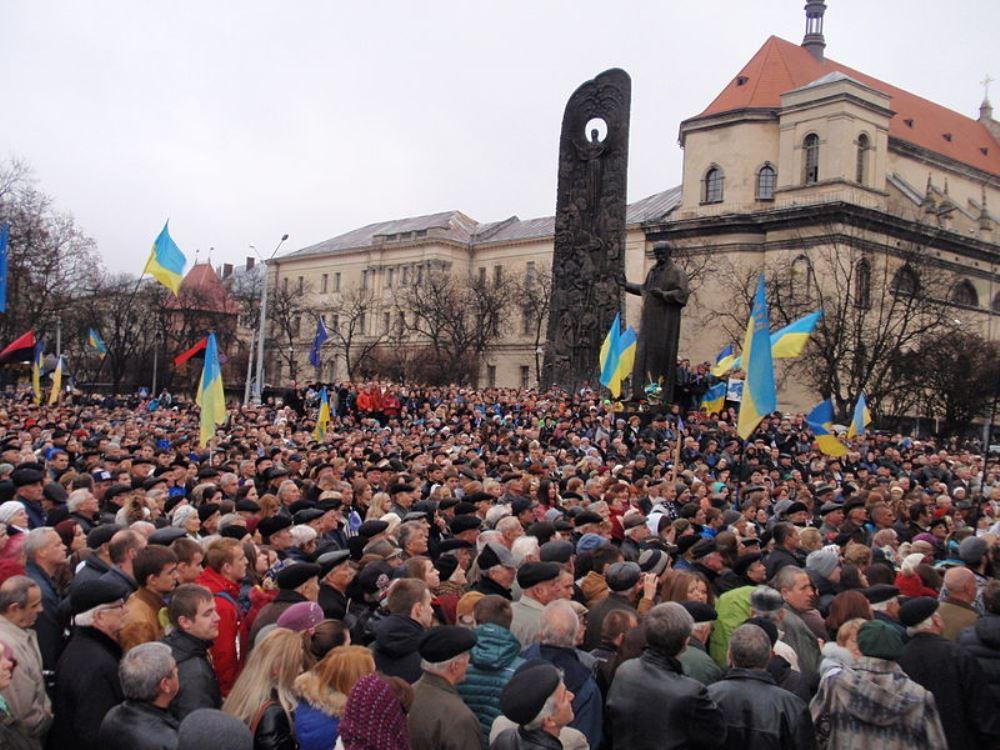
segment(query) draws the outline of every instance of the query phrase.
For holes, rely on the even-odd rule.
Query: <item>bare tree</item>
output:
[[[286,277],[269,298],[267,311],[270,322],[271,340],[269,347],[282,360],[286,363],[293,380],[298,379],[298,362],[295,352],[295,342],[301,336],[303,319],[315,321],[308,314],[311,310],[307,300],[312,291],[311,283],[305,281],[295,288],[289,288]]]
[[[549,268],[528,271],[516,281],[513,290],[522,314],[523,326],[522,333],[531,336],[534,355],[536,382],[541,382],[542,346],[546,339],[548,314],[550,309],[552,286],[552,276]]]
[[[378,331],[375,318],[377,309],[376,297],[373,290],[356,286],[341,295],[329,309],[331,314],[327,319],[328,331],[337,348],[343,353],[348,379],[353,379],[357,370],[369,361],[373,353],[389,337],[389,331]]]

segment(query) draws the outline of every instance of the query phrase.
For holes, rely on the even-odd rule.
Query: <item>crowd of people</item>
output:
[[[960,444],[871,431],[854,440],[843,459],[821,454],[802,414],[770,414],[745,442],[736,435],[734,410],[708,415],[676,406],[642,413],[619,412],[596,392],[404,387],[366,383],[331,386],[332,420],[317,430],[317,388],[291,390],[259,407],[234,407],[207,447],[198,445],[198,409],[182,398],[149,400],[76,394],[53,406],[36,406],[26,392],[0,397],[0,747],[16,750],[384,750],[758,748],[1000,748],[1000,552],[1000,469],[995,459]]]

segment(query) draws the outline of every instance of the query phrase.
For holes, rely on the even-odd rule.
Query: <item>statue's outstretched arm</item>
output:
[[[642,296],[642,285],[640,284],[628,282],[624,273],[620,272],[615,275],[615,282],[625,290],[628,293],[639,296]]]

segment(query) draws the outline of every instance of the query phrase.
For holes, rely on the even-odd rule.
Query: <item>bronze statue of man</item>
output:
[[[680,330],[681,312],[689,297],[689,286],[687,274],[670,259],[671,246],[665,242],[653,246],[653,253],[656,261],[641,285],[628,282],[622,273],[616,280],[629,293],[643,297],[642,310],[637,339],[637,348],[632,377],[632,400],[643,400],[646,383],[661,383],[661,403],[672,403],[676,378]]]

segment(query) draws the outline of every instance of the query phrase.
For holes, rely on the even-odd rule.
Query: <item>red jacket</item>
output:
[[[246,651],[245,637],[241,637],[241,622],[243,614],[238,603],[240,588],[238,584],[224,577],[210,568],[205,568],[199,576],[196,582],[208,589],[215,595],[216,608],[220,617],[219,634],[210,650],[217,679],[222,697],[226,698],[241,670],[242,656]]]

